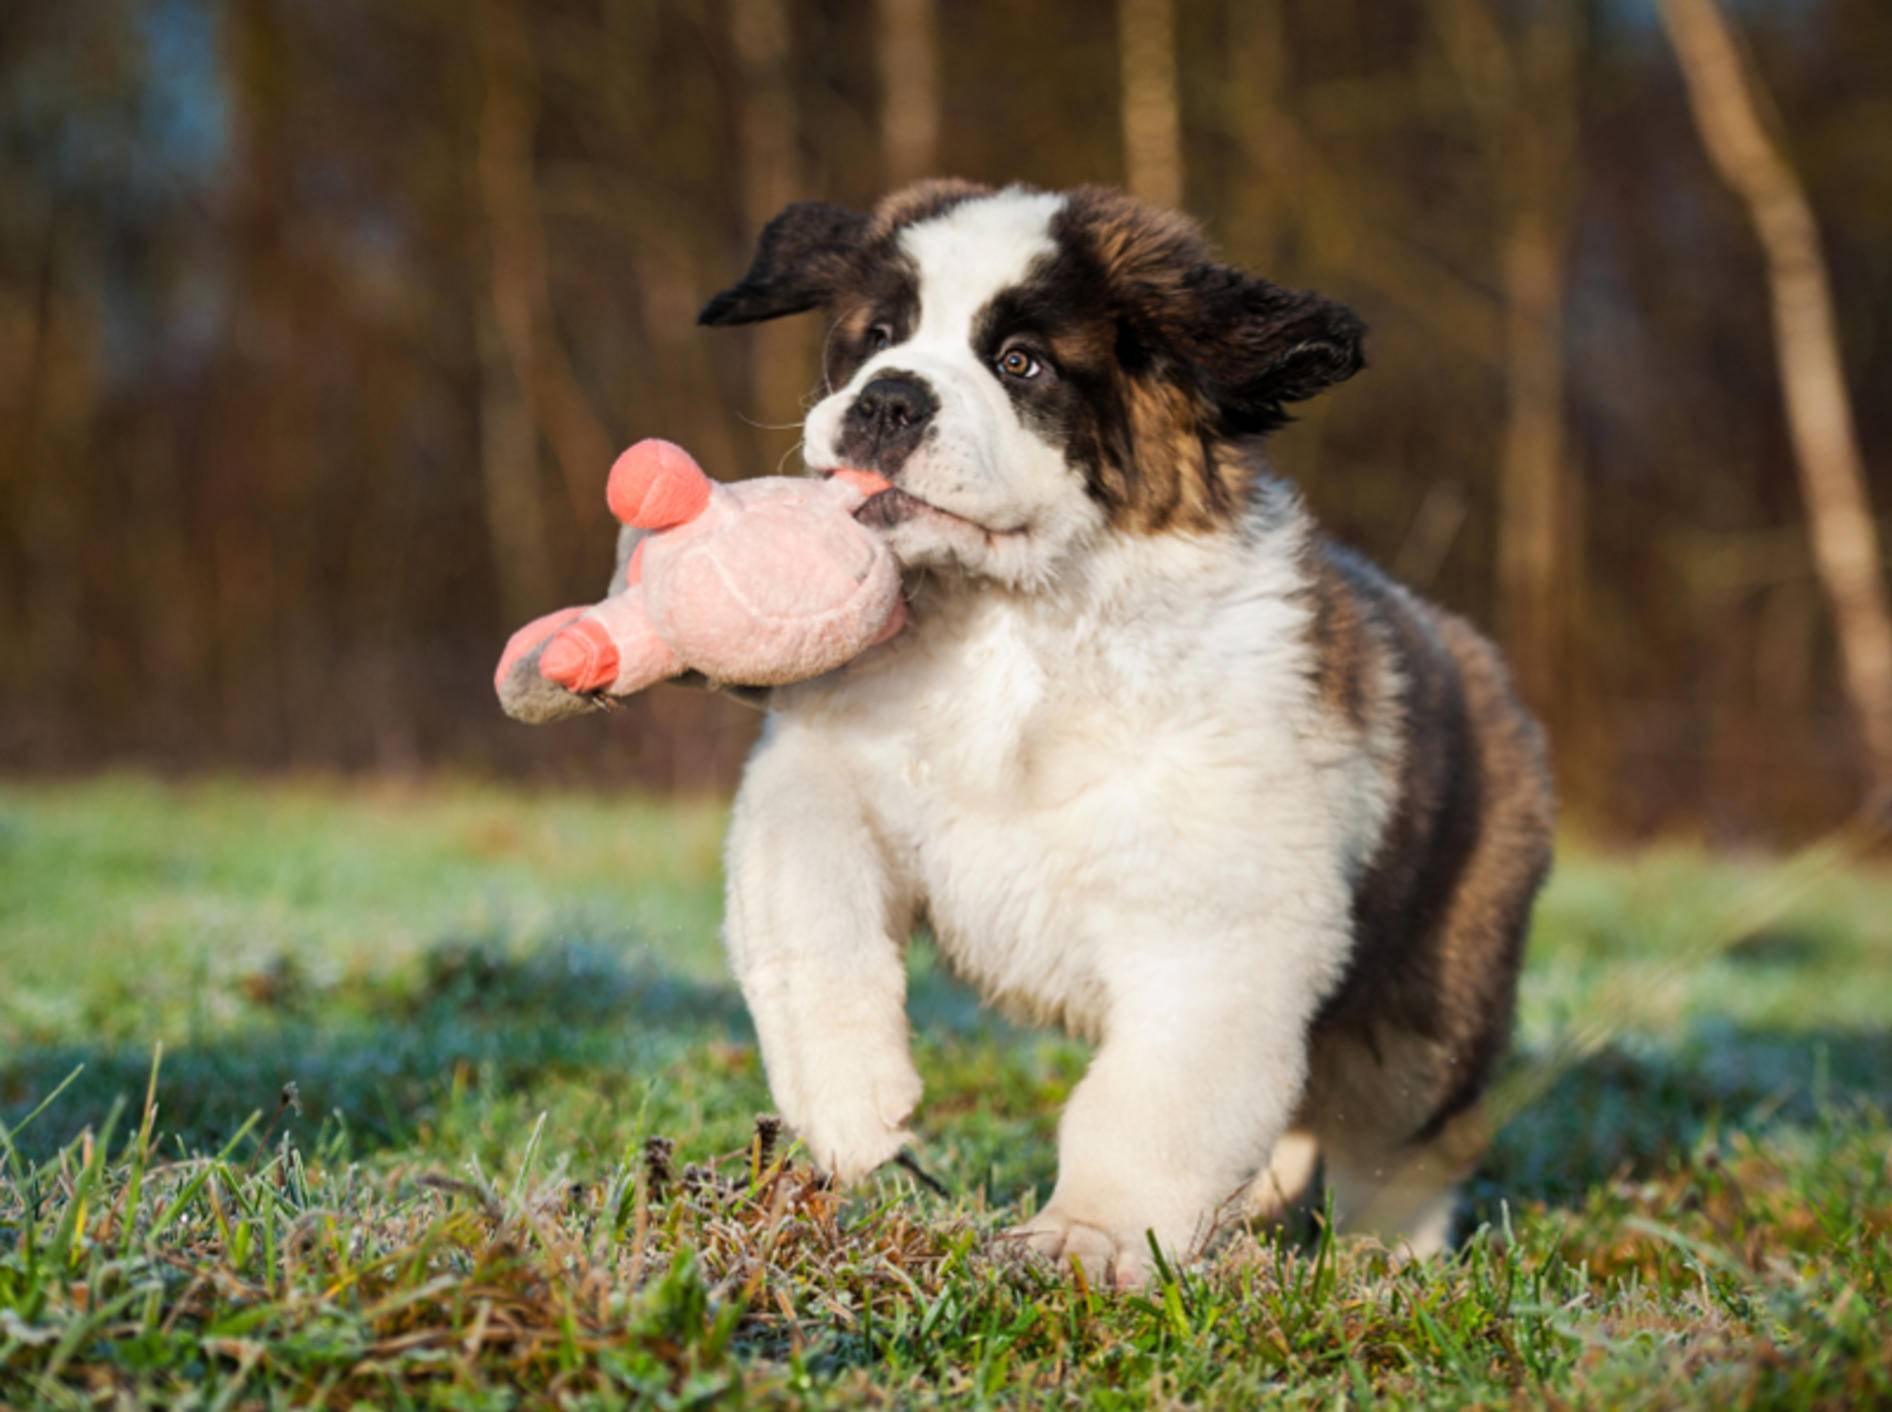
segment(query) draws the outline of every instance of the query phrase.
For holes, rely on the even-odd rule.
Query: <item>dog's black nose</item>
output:
[[[935,402],[929,389],[909,376],[879,376],[865,386],[857,397],[850,414],[883,434],[898,432],[925,422],[935,411]]]
[[[859,392],[845,415],[843,451],[850,461],[891,475],[917,445],[940,404],[926,383],[912,374],[892,373],[875,377]]]

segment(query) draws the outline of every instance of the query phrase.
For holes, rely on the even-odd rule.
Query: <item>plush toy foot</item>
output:
[[[609,686],[617,679],[620,666],[620,654],[605,627],[595,619],[581,619],[563,628],[547,645],[540,659],[540,671],[548,679],[574,692],[590,692]]]
[[[588,611],[583,605],[561,609],[537,618],[512,634],[502,653],[495,675],[495,689],[503,692],[508,678],[516,664]]]
[[[527,724],[545,724],[603,710],[604,706],[597,697],[576,694],[545,678],[540,669],[541,655],[553,636],[589,611],[586,607],[572,607],[541,617],[514,633],[503,652],[495,677],[495,687],[503,710],[509,717]]]

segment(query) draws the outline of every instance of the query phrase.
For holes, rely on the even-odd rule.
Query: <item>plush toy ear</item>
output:
[[[1304,400],[1362,369],[1364,323],[1346,306],[1312,293],[1291,290],[1225,268],[1201,290],[1184,340],[1205,376],[1213,400],[1234,431],[1262,432],[1286,422],[1285,404]]]
[[[750,269],[739,283],[712,298],[699,315],[698,324],[716,326],[752,323],[810,310],[831,303],[852,273],[869,225],[868,216],[822,202],[793,203],[768,223],[761,234]]]
[[[614,464],[607,480],[607,502],[615,517],[625,526],[662,531],[691,521],[709,505],[714,485],[691,455],[673,443],[657,438],[647,438],[623,452]]]

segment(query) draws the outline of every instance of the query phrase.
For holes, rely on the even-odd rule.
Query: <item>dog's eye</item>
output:
[[[865,336],[868,347],[875,352],[882,351],[891,346],[893,340],[892,329],[884,324],[875,324],[868,329]]]
[[[1014,347],[1002,353],[998,359],[996,365],[1000,372],[1007,376],[1023,379],[1035,378],[1042,370],[1042,365],[1032,354],[1022,348]]]

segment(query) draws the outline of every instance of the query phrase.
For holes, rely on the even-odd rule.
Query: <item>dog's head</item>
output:
[[[896,553],[909,565],[949,566],[1022,586],[1044,579],[1102,535],[1215,530],[1241,517],[1256,468],[1254,440],[1286,419],[1284,409],[1360,368],[1362,324],[1344,307],[1314,295],[1287,290],[1217,262],[1193,223],[1109,189],[1088,188],[1065,194],[931,181],[889,197],[867,215],[816,202],[792,205],[765,228],[750,271],[702,310],[703,324],[742,324],[824,307],[835,319],[825,351],[825,393],[805,421],[804,457],[814,472],[852,465],[879,471],[897,484],[861,512],[887,529]]]

